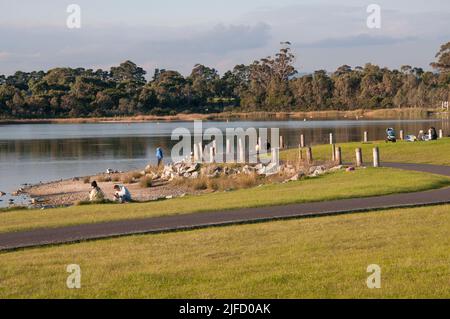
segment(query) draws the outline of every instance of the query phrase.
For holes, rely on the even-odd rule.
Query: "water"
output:
[[[166,155],[170,155],[170,149],[178,141],[171,141],[171,135],[174,128],[183,127],[193,130],[193,122],[171,122],[167,123],[136,123],[130,124],[120,123],[70,124],[36,124],[0,125],[0,190],[9,193],[26,183],[32,184],[42,182],[88,175],[103,172],[108,168],[125,171],[144,168],[147,163],[156,163],[155,152],[156,147],[162,147]],[[304,134],[307,142],[312,144],[327,143],[329,134],[334,132],[335,142],[362,141],[363,131],[368,131],[370,140],[385,138],[385,129],[393,126],[396,130],[403,129],[408,134],[417,134],[420,129],[426,130],[431,126],[449,131],[449,121],[425,119],[426,120],[395,120],[359,121],[347,120],[325,121],[245,121],[223,122],[203,122],[203,128],[216,127],[224,131],[227,128],[279,128],[286,144],[293,147],[298,145],[300,133]],[[4,196],[0,200],[0,206],[6,206],[9,198]]]

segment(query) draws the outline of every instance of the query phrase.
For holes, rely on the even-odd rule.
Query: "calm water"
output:
[[[155,148],[161,146],[167,155],[176,141],[171,141],[171,132],[178,127],[184,127],[193,130],[193,122],[175,122],[173,123],[136,123],[132,124],[114,123],[79,124],[38,124],[0,125],[0,191],[11,192],[17,189],[21,184],[42,182],[77,176],[83,176],[105,171],[108,168],[122,170],[141,169],[150,162],[155,162]],[[337,143],[349,141],[360,141],[364,131],[368,131],[370,139],[384,139],[386,127],[402,128],[406,134],[417,134],[419,130],[434,126],[449,131],[449,120],[401,120],[366,121],[338,120],[336,121],[257,121],[225,122],[203,122],[203,128],[216,127],[221,129],[241,127],[245,129],[250,127],[261,128],[279,128],[282,135],[289,146],[299,145],[299,134],[303,133],[308,143],[315,144],[328,142],[329,133],[333,131]],[[7,198],[3,197],[0,206],[4,206]]]

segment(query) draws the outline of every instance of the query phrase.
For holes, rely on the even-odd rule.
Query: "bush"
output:
[[[142,176],[143,175],[139,172],[132,172],[131,176],[135,179],[140,179]]]
[[[98,182],[110,182],[111,180],[111,178],[112,177],[103,175],[98,177]]]
[[[122,183],[126,184],[130,184],[134,182],[134,179],[132,175],[131,174],[127,174],[122,176]]]
[[[83,179],[83,183],[85,184],[89,184],[90,182],[90,177],[86,177]]]
[[[152,182],[153,182],[152,178],[148,176],[142,176],[140,179],[140,186],[143,188],[150,188],[152,186]]]
[[[195,190],[206,190],[208,187],[208,178],[204,177],[202,177],[192,180],[191,187]]]

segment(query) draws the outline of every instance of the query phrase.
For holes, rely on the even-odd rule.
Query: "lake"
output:
[[[11,192],[17,189],[21,184],[36,183],[87,175],[103,172],[108,168],[119,170],[143,169],[147,164],[156,162],[155,153],[156,146],[162,147],[166,155],[170,155],[170,149],[178,141],[171,141],[171,133],[175,128],[184,127],[193,130],[193,122],[169,122],[155,123],[146,123],[45,124],[0,125],[0,191]],[[426,130],[431,126],[443,128],[448,135],[449,120],[425,119],[421,120],[381,120],[291,121],[263,121],[203,122],[203,128],[216,127],[224,131],[227,128],[279,128],[287,146],[298,146],[300,133],[304,134],[307,142],[312,144],[327,143],[329,133],[334,133],[336,143],[351,141],[362,141],[363,131],[368,131],[370,140],[384,139],[386,128],[392,127],[398,130],[403,129],[405,134],[417,134],[419,130]],[[5,206],[8,197],[3,197],[0,206]]]

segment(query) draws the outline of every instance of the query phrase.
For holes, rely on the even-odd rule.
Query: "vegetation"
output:
[[[161,201],[146,203],[137,203],[122,205],[92,205],[88,207],[78,206],[45,210],[38,213],[34,210],[22,211],[8,211],[0,214],[0,232],[7,232],[44,227],[52,227],[128,219],[213,211],[254,207],[259,207],[309,202],[382,195],[426,190],[450,186],[450,178],[443,176],[384,168],[377,169],[369,168],[349,173],[343,171],[305,180],[281,184],[272,184],[229,192],[223,192],[178,198],[168,201]],[[249,177],[248,183],[253,183],[252,177]]]
[[[450,206],[448,205],[316,218],[217,228],[166,234],[138,236],[61,246],[43,248],[0,254],[0,267],[1,273],[0,298],[365,298],[449,298],[448,231],[450,227]],[[81,268],[81,289],[66,289],[67,272],[66,267],[70,264],[78,264]],[[366,285],[367,267],[374,263],[381,267],[381,289],[368,289]]]
[[[355,149],[361,147],[363,154],[363,158],[366,163],[372,163],[372,149],[379,146],[381,161],[390,162],[416,163],[425,164],[445,165],[450,166],[450,138],[445,138],[436,141],[422,142],[417,142],[413,143],[400,141],[394,144],[392,143],[387,144],[383,141],[379,141],[368,143],[346,143],[338,144],[342,150],[342,157],[345,162],[351,163],[356,161],[355,156]],[[318,145],[312,147],[313,155],[316,160],[331,160],[331,145]],[[281,159],[294,159],[298,158],[298,150],[292,149],[281,153]]]
[[[238,65],[221,77],[215,69],[200,64],[195,65],[190,75],[186,77],[175,71],[156,69],[150,81],[145,78],[146,71],[131,61],[126,61],[108,71],[79,68],[57,68],[46,71],[18,72],[10,76],[0,75],[0,118],[50,118],[143,115],[173,115],[179,113],[210,113],[226,111],[297,111],[377,109],[438,106],[442,100],[449,100],[450,76],[450,42],[443,45],[432,65],[439,73],[426,72],[422,69],[406,65],[397,70],[391,70],[368,63],[364,67],[343,65],[331,74],[322,69],[300,77],[293,65],[295,58],[287,42],[274,57],[267,57],[248,65]]]

